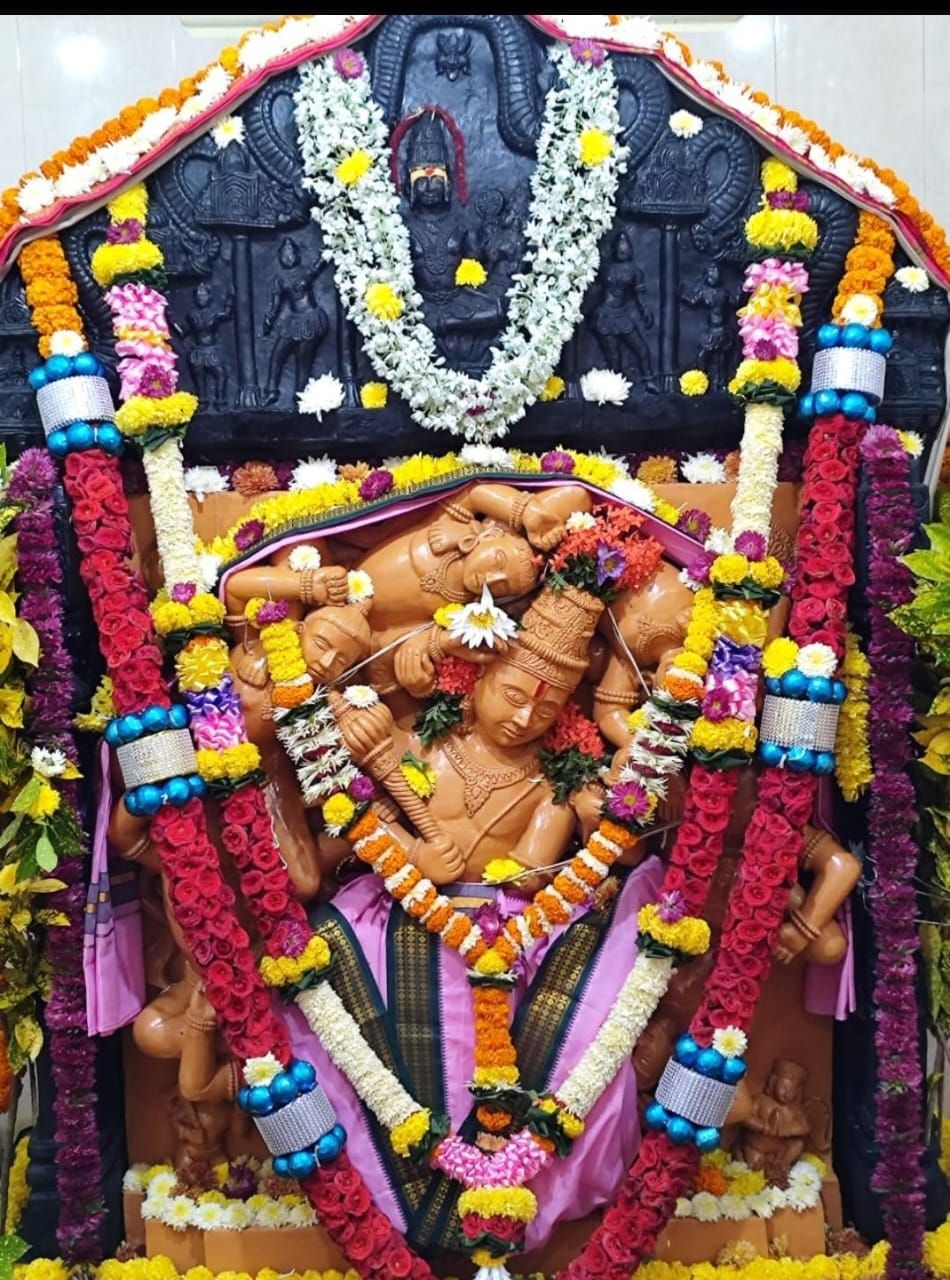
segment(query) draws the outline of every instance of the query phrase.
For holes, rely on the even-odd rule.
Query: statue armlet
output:
[[[630,691],[615,691],[598,687],[595,693],[595,701],[604,705],[621,707],[625,709],[631,709],[635,700],[635,695]]]

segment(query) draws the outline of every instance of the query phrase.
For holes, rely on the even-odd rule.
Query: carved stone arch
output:
[[[801,338],[804,355],[810,368],[810,359],[806,356],[812,349],[812,338],[817,327],[830,317],[832,303],[842,273],[844,261],[853,242],[857,225],[858,209],[831,190],[822,186],[802,183],[800,188],[807,192],[810,200],[810,212],[817,222],[819,230],[819,243],[808,264],[809,274],[809,291],[804,300]]]
[[[110,368],[115,365],[114,342],[112,335],[112,317],[102,289],[96,282],[91,269],[91,259],[96,248],[104,242],[108,218],[104,209],[59,233],[79,294],[79,302],[86,325],[90,348]]]
[[[537,79],[534,46],[529,29],[515,15],[392,15],[376,33],[371,56],[371,77],[374,95],[381,106],[387,123],[393,127],[400,118],[406,75],[406,63],[412,43],[418,36],[442,25],[479,31],[487,39],[495,59],[498,87],[498,131],[506,145],[518,154],[534,156],[542,111],[542,101]]]
[[[729,224],[733,222],[741,233],[741,217],[756,181],[759,162],[759,151],[754,141],[733,123],[717,117],[706,118],[702,131],[690,142],[690,156],[697,168],[703,172],[708,199],[707,214],[691,228],[693,243],[701,253],[725,257]]]
[[[293,96],[299,84],[297,73],[292,72],[269,81],[253,97],[247,105],[244,117],[247,144],[254,158],[267,175],[280,185],[297,193],[302,193],[302,168],[293,116]],[[282,129],[275,109],[283,98],[290,102],[290,136]]]
[[[621,140],[628,148],[628,171],[633,169],[653,147],[660,136],[671,110],[671,88],[662,73],[645,58],[626,55],[613,55],[612,64],[618,87],[621,119]],[[625,119],[627,99],[624,90],[634,99],[635,109],[631,119]]]

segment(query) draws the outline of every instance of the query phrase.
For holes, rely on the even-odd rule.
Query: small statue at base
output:
[[[830,1119],[825,1104],[816,1099],[807,1099],[805,1093],[807,1073],[799,1064],[787,1059],[777,1059],[773,1065],[762,1092],[754,1099],[751,1112],[744,1121],[737,1151],[751,1169],[761,1171],[772,1185],[784,1187],[792,1167],[808,1149],[827,1150]]]

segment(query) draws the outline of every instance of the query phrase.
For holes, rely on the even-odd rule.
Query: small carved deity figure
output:
[[[470,74],[470,56],[472,40],[471,32],[456,33],[438,32],[436,38],[437,45],[435,63],[436,74],[452,82]]]
[[[215,309],[211,287],[202,280],[196,287],[193,294],[195,307],[188,312],[183,325],[175,325],[176,331],[183,337],[192,336],[194,343],[187,357],[197,393],[202,404],[221,409],[225,407],[227,393],[228,375],[218,338],[218,327],[232,317],[234,300],[232,292],[227,295],[223,307]]]
[[[270,303],[262,323],[263,336],[274,334],[274,344],[271,351],[267,379],[266,404],[276,404],[279,398],[281,378],[288,363],[294,358],[295,390],[301,390],[310,377],[318,349],[329,328],[327,313],[317,302],[313,290],[314,281],[327,264],[319,259],[308,267],[302,266],[301,252],[296,242],[287,236],[282,242],[278,251],[279,272],[274,281]]]
[[[652,328],[654,317],[647,309],[641,296],[646,287],[643,271],[635,264],[630,234],[622,229],[615,237],[610,249],[606,266],[600,276],[601,288],[600,296],[593,308],[591,325],[610,367],[619,372],[631,369],[641,378],[648,379],[651,372],[650,353],[642,331]]]
[[[711,387],[722,387],[725,382],[726,361],[732,345],[732,338],[728,330],[729,317],[733,312],[739,296],[722,284],[720,267],[713,263],[706,267],[702,285],[697,289],[684,291],[683,300],[688,305],[705,309],[706,319],[696,364],[708,374]]]
[[[750,1114],[744,1119],[738,1152],[749,1167],[762,1172],[770,1183],[779,1186],[786,1185],[790,1169],[801,1157],[809,1146],[818,1152],[827,1151],[829,1120],[827,1107],[820,1100],[806,1098],[805,1091],[807,1072],[795,1061],[779,1059],[774,1062],[762,1092],[755,1097]]]

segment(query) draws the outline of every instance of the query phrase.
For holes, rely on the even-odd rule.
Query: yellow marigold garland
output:
[[[859,799],[873,778],[873,772],[868,741],[869,700],[867,692],[870,669],[869,661],[862,651],[857,636],[849,630],[846,639],[846,653],[839,675],[847,687],[848,695],[840,709],[835,747],[837,780],[844,798],[852,803]]]
[[[259,969],[264,982],[270,987],[281,988],[295,986],[311,973],[320,971],[327,968],[332,957],[328,943],[320,936],[315,934],[310,939],[302,953],[294,958],[285,956],[279,957],[264,956],[260,961]]]

